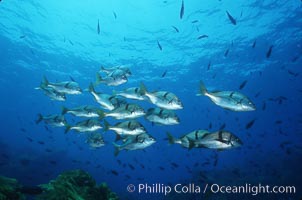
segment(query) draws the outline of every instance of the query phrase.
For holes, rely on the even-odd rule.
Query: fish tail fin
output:
[[[66,107],[62,106],[61,111],[62,109],[61,115],[63,115],[67,113],[69,111]]]
[[[38,119],[34,122],[37,124],[39,124],[43,119],[43,118],[42,114],[38,113]]]
[[[104,121],[104,131],[108,131],[110,126],[110,125],[105,119]]]
[[[203,82],[204,81],[200,81],[200,93],[197,95],[206,95],[208,92]]]
[[[120,151],[121,150],[119,145],[113,142],[112,144],[113,144],[115,149],[114,152],[114,156],[118,156],[118,155]]]
[[[66,128],[64,132],[66,134],[70,131],[71,127],[69,124],[64,125],[66,126]]]
[[[145,95],[147,93],[147,89],[143,82],[141,82],[140,85],[140,93],[141,95]]]
[[[166,133],[168,137],[169,144],[175,144],[175,138],[170,134],[172,133],[167,132]]]
[[[92,82],[91,84],[90,82],[89,86],[88,91],[92,93],[95,93],[95,90]]]
[[[104,118],[105,118],[106,115],[105,115],[104,111],[101,110],[97,110],[97,114],[99,115],[99,119],[102,120]]]
[[[97,85],[103,82],[104,81],[100,74],[98,72],[96,75],[96,80],[95,84]]]
[[[43,85],[47,86],[49,83],[49,82],[45,75],[43,76],[43,80],[41,84],[42,85]]]

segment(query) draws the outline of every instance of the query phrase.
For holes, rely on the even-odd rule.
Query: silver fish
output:
[[[94,133],[96,132],[89,134],[87,134],[86,144],[87,143],[91,148],[95,149],[99,148],[105,145],[105,143],[103,137],[100,133]]]
[[[105,78],[101,77],[101,75],[97,73],[96,76],[96,84],[98,84],[103,83],[109,86],[116,86],[126,83],[128,80],[127,76],[123,75],[117,76],[109,76],[103,77]]]
[[[153,137],[145,133],[139,135],[128,137],[126,138],[121,145],[114,143],[113,144],[115,148],[115,150],[114,155],[117,156],[121,150],[135,150],[144,149],[155,143],[156,141]]]
[[[102,65],[101,68],[100,72],[104,72],[105,73],[109,76],[113,76],[111,75],[119,73],[117,74],[121,75],[122,74],[128,77],[128,76],[132,75],[132,74],[129,68],[125,66],[118,66],[110,68],[104,68]]]
[[[44,77],[43,84],[47,87],[53,88],[55,90],[60,93],[71,94],[81,94],[82,92],[81,88],[80,88],[78,83],[73,81],[68,81],[53,83],[49,82],[45,76]]]
[[[55,127],[64,127],[67,123],[64,117],[65,116],[59,115],[51,115],[43,116],[40,114],[38,114],[38,119],[36,120],[36,124],[38,124],[42,121],[46,122],[44,123]]]
[[[110,126],[107,121],[104,121],[104,130],[110,130],[114,131],[119,135],[125,136],[130,135],[138,135],[144,133],[146,133],[146,130],[144,126],[140,123],[134,120],[131,120],[127,121],[121,122],[114,124],[116,125]]]
[[[175,125],[180,123],[180,121],[178,117],[172,110],[168,110],[159,108],[149,108],[145,117],[148,121],[149,121],[156,124],[167,125]]]
[[[69,132],[70,130],[74,130],[78,132],[93,132],[98,130],[102,128],[102,127],[99,121],[95,119],[90,119],[83,121],[79,122],[75,125],[66,125],[65,133]]]
[[[110,116],[116,119],[132,119],[140,117],[145,115],[145,113],[144,109],[139,106],[135,104],[122,104],[122,105],[107,113],[102,113],[104,114],[100,117],[108,117]]]
[[[115,107],[114,103],[118,103],[117,102],[113,102],[115,97],[111,95],[105,94],[98,92],[96,92],[94,88],[92,83],[90,83],[89,87],[89,91],[93,96],[96,102],[98,103],[104,108],[108,110],[113,110]]]
[[[165,91],[149,92],[147,90],[144,84],[142,82],[141,84],[141,88],[142,94],[143,94],[149,98],[150,102],[156,105],[161,108],[172,110],[182,109],[183,107],[182,103],[176,95],[170,92]]]
[[[223,108],[234,111],[252,111],[256,110],[256,106],[254,104],[249,98],[242,94],[238,92],[232,91],[226,91],[208,92],[203,82],[201,80],[200,85],[200,93],[196,95],[200,96],[203,95],[208,96],[211,100],[213,102],[217,105]]]
[[[80,117],[90,117],[88,118],[99,117],[100,115],[100,109],[97,108],[92,106],[85,105],[85,106],[76,107],[76,108],[69,109],[63,106],[62,108],[62,112],[61,114],[63,115],[67,113],[69,113],[75,116]]]
[[[130,87],[132,88],[128,88],[123,91],[115,92],[114,90],[114,94],[120,96],[122,96],[126,98],[137,100],[145,100],[145,99],[142,92],[141,88],[135,87]]]
[[[51,100],[64,101],[66,100],[66,95],[63,93],[58,92],[54,89],[50,87],[45,86],[43,83],[39,86],[41,87],[34,88],[37,89],[42,90],[46,96],[50,97]]]
[[[205,130],[196,130],[179,138],[179,139],[174,138],[171,134],[167,133],[168,135],[169,143],[173,144],[178,143],[176,144],[180,144],[184,147],[190,149],[194,147],[199,148],[205,148],[221,150],[239,147],[243,144],[241,140],[238,137],[231,133],[223,130],[211,133]]]

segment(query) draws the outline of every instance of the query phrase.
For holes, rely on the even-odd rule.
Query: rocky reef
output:
[[[118,198],[116,194],[110,191],[107,185],[104,183],[97,185],[95,181],[89,174],[82,170],[73,170],[71,171],[67,171],[58,176],[56,179],[51,181],[47,184],[39,185],[43,189],[43,193],[36,198],[39,200],[58,200],[58,196],[61,199],[76,200],[117,200]]]
[[[0,176],[0,200],[22,200],[26,199],[26,195],[28,194],[36,197],[33,199],[40,200],[101,200],[118,200],[117,195],[110,190],[108,186],[104,183],[97,185],[95,180],[86,172],[82,170],[73,170],[64,172],[58,176],[55,180],[51,180],[49,183],[31,187],[23,186],[17,182],[17,180]]]
[[[8,178],[6,177],[0,176],[0,200],[21,200],[25,199],[25,197],[22,193],[18,191],[18,188],[20,188],[20,186],[18,183],[16,179]]]

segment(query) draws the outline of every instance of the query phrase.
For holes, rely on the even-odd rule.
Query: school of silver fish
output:
[[[112,95],[96,91],[95,87],[100,84],[104,84],[108,86],[117,86],[127,83],[128,79],[132,74],[129,68],[125,66],[116,66],[118,67],[107,68],[101,67],[101,70],[97,73],[95,83],[90,83],[87,90],[93,97],[95,101],[99,106],[81,105],[72,108],[62,107],[61,114],[46,115],[38,114],[37,124],[44,120],[45,124],[56,127],[65,127],[65,134],[72,130],[78,133],[85,133],[87,138],[86,141],[92,149],[103,147],[105,144],[102,134],[96,131],[103,130],[103,132],[111,131],[116,134],[116,140],[112,143],[115,148],[114,155],[118,155],[121,150],[135,150],[144,149],[157,142],[156,140],[137,119],[143,117],[154,125],[173,125],[180,124],[180,120],[175,111],[185,108],[180,100],[174,93],[167,91],[149,91],[146,86],[142,83],[137,87],[133,87],[127,88],[121,91],[112,91]],[[210,132],[206,130],[195,130],[178,138],[174,137],[171,133],[167,133],[169,144],[178,144],[185,148],[205,148],[218,150],[222,150],[240,147],[243,143],[237,136],[232,133],[225,130],[218,130],[214,132]],[[200,81],[200,90],[197,96],[206,96],[215,104],[227,110],[239,112],[256,110],[255,104],[245,95],[236,91],[221,91],[209,92],[202,81]],[[66,101],[66,95],[78,95],[84,93],[78,83],[72,79],[71,81],[55,82],[50,82],[45,76],[39,87],[35,88],[43,91],[51,100],[60,101]],[[128,103],[127,99],[138,101],[147,101],[157,107],[150,108],[146,110],[136,103]],[[72,124],[67,123],[65,116],[69,114],[84,119]],[[124,120],[115,124],[109,124],[106,118],[111,118],[114,120]]]

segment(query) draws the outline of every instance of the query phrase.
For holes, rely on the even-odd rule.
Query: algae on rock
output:
[[[81,170],[73,170],[65,172],[60,175],[54,180],[50,181],[50,183],[41,185],[44,191],[44,192],[36,198],[39,200],[55,200],[59,199],[64,200],[107,200],[114,200],[119,199],[115,193],[112,193],[106,184],[102,184],[98,186],[93,178],[87,173]]]
[[[0,177],[0,200],[24,200],[25,198],[25,196],[21,193],[16,190],[20,187],[20,186],[17,181],[17,180],[14,179],[1,176]]]

